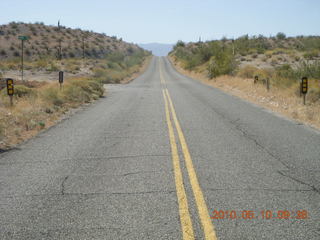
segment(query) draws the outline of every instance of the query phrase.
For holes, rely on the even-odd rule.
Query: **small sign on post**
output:
[[[64,72],[63,71],[59,71],[59,77],[60,91],[62,89],[62,85],[64,81]]]
[[[13,106],[13,102],[14,88],[14,83],[13,79],[9,78],[6,79],[7,87],[7,92],[10,98],[10,105]]]
[[[18,36],[18,39],[21,40],[21,80],[24,81],[24,41],[28,40],[30,38],[27,36]]]
[[[300,88],[302,95],[303,93],[303,103],[305,106],[306,102],[306,95],[308,91],[308,79],[307,77],[303,77],[301,80],[301,90]]]
[[[18,40],[19,39],[23,41],[28,40],[28,36],[18,36]]]

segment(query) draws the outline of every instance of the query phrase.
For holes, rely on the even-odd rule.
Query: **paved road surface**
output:
[[[14,150],[0,155],[0,239],[240,239],[320,239],[320,132],[300,124],[287,120],[251,104],[183,76],[176,72],[166,58],[154,58],[146,72],[130,84],[109,86],[107,98],[102,99]]]

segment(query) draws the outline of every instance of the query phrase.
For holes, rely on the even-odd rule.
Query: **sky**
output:
[[[0,0],[0,24],[5,24],[13,21],[32,22],[42,22],[48,25],[56,25],[59,19],[62,25],[73,28],[79,28],[107,34],[107,35],[121,37],[127,42],[140,43],[156,42],[161,43],[176,43],[179,39],[185,42],[203,40],[221,39],[223,37],[236,38],[245,34],[254,35],[262,34],[266,36],[274,35],[279,32],[284,32],[287,36],[306,35],[320,35],[320,0],[198,0],[114,0],[57,0],[53,1],[35,0]]]

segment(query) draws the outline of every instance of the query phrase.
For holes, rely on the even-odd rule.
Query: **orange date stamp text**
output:
[[[288,210],[261,210],[257,211],[249,210],[220,210],[214,209],[216,210],[213,210],[211,215],[211,219],[228,219],[232,220],[239,219],[245,220],[264,219],[268,220],[269,219],[281,219],[285,220],[294,219],[299,220],[306,219],[310,218],[307,210],[296,210],[292,211]]]

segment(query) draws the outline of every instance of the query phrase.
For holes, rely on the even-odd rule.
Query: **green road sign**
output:
[[[28,40],[28,36],[20,36],[18,37],[19,39],[25,41],[23,40]]]

